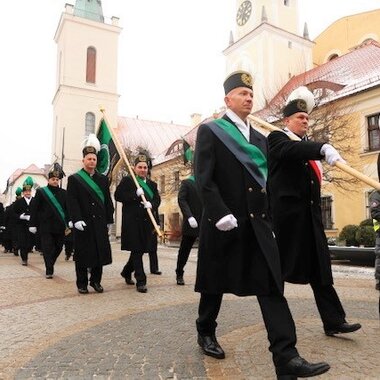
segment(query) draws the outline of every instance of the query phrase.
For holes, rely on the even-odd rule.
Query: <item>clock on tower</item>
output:
[[[247,0],[243,2],[238,9],[236,16],[236,21],[239,26],[243,26],[248,20],[252,12],[252,5],[251,1]]]

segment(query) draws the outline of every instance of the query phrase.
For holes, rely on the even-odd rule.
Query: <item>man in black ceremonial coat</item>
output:
[[[28,264],[28,255],[33,246],[33,235],[29,231],[29,224],[31,207],[33,200],[32,194],[32,190],[33,182],[28,183],[29,177],[25,181],[23,185],[22,196],[15,201],[13,205],[13,212],[16,219],[17,242],[21,257],[22,265],[27,266]]]
[[[193,245],[199,235],[199,224],[201,220],[202,210],[202,204],[198,194],[194,176],[190,176],[182,181],[180,187],[178,194],[178,203],[182,213],[183,218],[182,227],[182,236],[177,258],[176,275],[176,280],[178,285],[185,285],[183,276],[184,274],[184,268],[186,264]]]
[[[240,296],[256,295],[260,306],[267,331],[276,372],[279,379],[313,376],[326,372],[330,366],[326,363],[313,364],[300,357],[296,348],[296,334],[293,320],[283,293],[279,256],[267,209],[266,180],[267,173],[266,158],[267,147],[265,137],[251,128],[247,119],[253,105],[252,77],[249,73],[239,71],[232,74],[224,81],[226,113],[223,118],[201,125],[198,131],[195,152],[195,176],[204,208],[200,229],[200,236],[196,284],[195,290],[201,293],[197,323],[198,343],[205,354],[222,360],[226,356],[215,337],[216,321],[224,293],[230,293]]]
[[[131,176],[125,176],[118,185],[115,192],[115,200],[122,202],[122,218],[121,249],[131,251],[131,255],[121,273],[128,284],[133,284],[131,277],[131,273],[135,270],[136,287],[137,291],[143,293],[147,293],[146,281],[146,277],[143,265],[143,254],[151,249],[156,238],[155,231],[147,211],[148,208],[152,210],[153,216],[158,220],[158,208],[161,202],[156,183],[147,177],[148,169],[148,157],[144,154],[139,154],[135,160],[133,169],[137,180],[140,186],[137,188]],[[145,204],[141,198],[142,193],[146,199]]]
[[[83,168],[79,171],[68,178],[67,194],[69,215],[74,227],[74,258],[77,278],[76,283],[79,293],[84,294],[88,293],[88,268],[90,268],[90,275],[89,284],[99,293],[103,293],[103,288],[101,285],[102,274],[104,265],[108,265],[112,263],[112,255],[108,232],[109,225],[113,223],[113,217],[114,207],[110,196],[109,187],[109,182],[107,177],[96,172],[97,157],[97,153],[100,149],[100,144],[95,135],[91,134],[88,139],[83,150]]]
[[[38,231],[40,233],[42,253],[44,258],[46,273],[45,275],[47,279],[53,278],[54,270],[54,265],[62,250],[65,235],[65,231],[70,232],[67,226],[68,219],[67,210],[67,203],[66,190],[59,187],[59,182],[62,177],[62,172],[54,169],[48,173],[48,183],[46,187],[37,189],[31,209],[31,218],[29,224],[29,231],[34,234]]]
[[[317,142],[307,141],[306,134],[308,128],[309,116],[314,104],[314,95],[305,87],[301,87],[290,94],[288,103],[283,111],[286,128],[282,131],[274,131],[268,136],[269,148],[269,190],[274,229],[280,252],[283,278],[286,282],[311,285],[326,335],[331,335],[356,331],[360,328],[360,324],[347,324],[345,317],[345,313],[338,296],[333,286],[330,255],[322,221],[321,204],[321,186],[322,174],[319,160],[324,158],[328,164],[334,165],[336,161],[344,161],[332,145]],[[292,141],[288,135],[297,135],[303,141]]]

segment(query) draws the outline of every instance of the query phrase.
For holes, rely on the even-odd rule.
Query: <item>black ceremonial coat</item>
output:
[[[181,182],[180,188],[178,194],[178,203],[182,213],[183,217],[182,230],[182,234],[186,236],[192,236],[197,237],[199,234],[199,225],[201,220],[202,210],[202,204],[194,181],[190,179],[186,179]],[[198,224],[198,228],[193,228],[189,225],[188,218],[194,217]]]
[[[106,265],[112,263],[112,256],[108,233],[107,224],[113,223],[113,217],[114,207],[110,196],[109,187],[109,182],[107,177],[96,172],[92,178],[100,188],[106,201],[102,203],[98,196],[86,185],[79,179],[77,173],[68,177],[67,196],[67,202],[70,219],[73,223],[80,221],[84,221],[87,225],[84,231],[80,231],[73,227],[74,239],[74,259],[81,267],[92,267]]]
[[[304,284],[313,281],[327,285],[333,283],[329,250],[323,226],[320,202],[321,195],[319,180],[307,160],[319,160],[324,156],[320,156],[320,150],[323,144],[309,141],[293,141],[283,132],[277,131],[269,134],[268,138],[269,148],[269,179],[268,183],[270,202],[276,238],[279,246],[283,276],[285,281]]]
[[[122,222],[121,245],[122,250],[141,252],[149,252],[153,245],[156,238],[155,231],[152,223],[146,210],[141,202],[141,197],[137,197],[136,192],[136,186],[133,180],[130,176],[125,176],[121,181],[117,187],[115,193],[115,200],[122,202]],[[161,200],[157,188],[157,184],[153,181],[147,178],[146,182],[153,192],[153,199],[151,199],[145,194],[146,199],[152,203],[152,212],[157,222],[158,220],[158,210]]]
[[[28,205],[24,197],[19,197],[21,198],[15,200],[13,207],[14,216],[16,221],[16,227],[18,243],[19,247],[26,248],[32,248],[33,244],[33,235],[28,231],[29,225],[29,221],[23,220],[25,219],[20,219],[20,215],[24,214],[26,215],[30,215],[31,208],[34,201],[32,197]]]
[[[266,191],[259,184],[248,172],[224,144],[210,129],[208,124],[202,124],[198,130],[195,153],[195,177],[204,209],[200,229],[200,238],[198,256],[197,274],[195,287],[196,291],[210,294],[231,293],[241,296],[254,295],[264,295],[282,292],[282,286],[279,256],[268,213],[268,203]],[[227,214],[233,214],[238,221],[238,228],[225,232],[220,231],[215,227],[215,223]],[[250,137],[250,143],[260,148],[265,155],[267,151],[266,138],[251,128]]]
[[[47,198],[42,189],[37,189],[31,209],[31,218],[29,224],[31,226],[37,227],[39,232],[42,234],[47,233],[64,233],[66,226],[65,222],[67,223],[67,199],[66,190],[48,185],[48,187],[55,197],[61,206],[66,216],[66,220],[64,221],[63,220]]]

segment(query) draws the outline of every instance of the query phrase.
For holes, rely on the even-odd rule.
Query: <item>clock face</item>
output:
[[[244,25],[248,20],[251,14],[252,10],[252,5],[251,1],[247,0],[240,5],[240,6],[237,12],[236,19],[237,24],[240,26]]]

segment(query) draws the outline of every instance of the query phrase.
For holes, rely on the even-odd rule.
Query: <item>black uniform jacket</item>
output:
[[[136,186],[133,180],[130,176],[126,176],[121,181],[117,187],[115,193],[115,199],[122,203],[122,222],[121,245],[122,250],[141,252],[148,252],[151,248],[156,237],[154,228],[147,211],[144,207],[142,203],[141,197],[137,197],[136,192]],[[146,199],[152,203],[152,214],[158,222],[158,210],[161,200],[157,188],[157,184],[153,181],[147,178],[146,182],[153,192],[153,200],[146,195]]]
[[[42,193],[43,189],[37,189],[31,209],[31,218],[29,224],[31,226],[36,227],[41,234],[48,233],[64,233],[67,221],[67,201],[66,190],[48,185],[49,190],[51,191],[61,206],[66,216],[65,221],[61,218],[57,211],[48,199],[45,194]]]
[[[327,285],[333,283],[329,250],[323,226],[320,201],[321,197],[319,181],[308,160],[318,160],[322,158],[320,151],[323,144],[309,141],[293,141],[283,132],[277,131],[269,134],[268,138],[269,148],[269,179],[268,184],[270,201],[275,233],[280,252],[282,271],[284,280],[289,282],[302,284],[315,282]]]
[[[80,231],[73,227],[74,237],[74,259],[81,267],[92,267],[110,264],[112,263],[112,257],[108,234],[107,224],[113,223],[113,217],[114,207],[110,196],[109,187],[109,182],[107,177],[96,172],[92,178],[100,188],[106,201],[102,203],[97,196],[87,186],[80,182],[75,174],[68,177],[67,196],[67,203],[70,220],[74,223],[78,221],[84,221],[87,225],[84,231]]]
[[[196,291],[210,294],[231,293],[242,296],[251,295],[264,295],[282,292],[282,286],[279,255],[268,213],[268,203],[266,191],[253,178],[217,136],[212,132],[207,124],[202,124],[198,130],[195,153],[195,177],[204,209],[200,229],[200,239],[198,255],[197,275],[195,287]],[[219,231],[215,226],[216,222],[228,214],[233,214],[238,222],[238,227],[226,232]],[[265,156],[267,152],[266,137],[251,129],[250,134],[250,142],[260,148]],[[228,117],[224,115],[225,119],[231,122]]]
[[[182,234],[186,236],[192,236],[197,237],[199,234],[199,225],[201,220],[202,210],[202,204],[194,181],[190,179],[186,179],[181,182],[181,184],[178,195],[178,203],[182,213],[183,217]],[[198,228],[193,228],[189,225],[188,218],[194,217],[198,224]]]
[[[31,198],[29,205],[23,196],[18,199],[14,201],[13,208],[14,215],[16,222],[16,226],[18,243],[20,247],[26,247],[30,246],[32,239],[32,234],[28,231],[29,225],[29,221],[19,218],[23,213],[26,215],[30,215],[31,208],[35,198]]]

